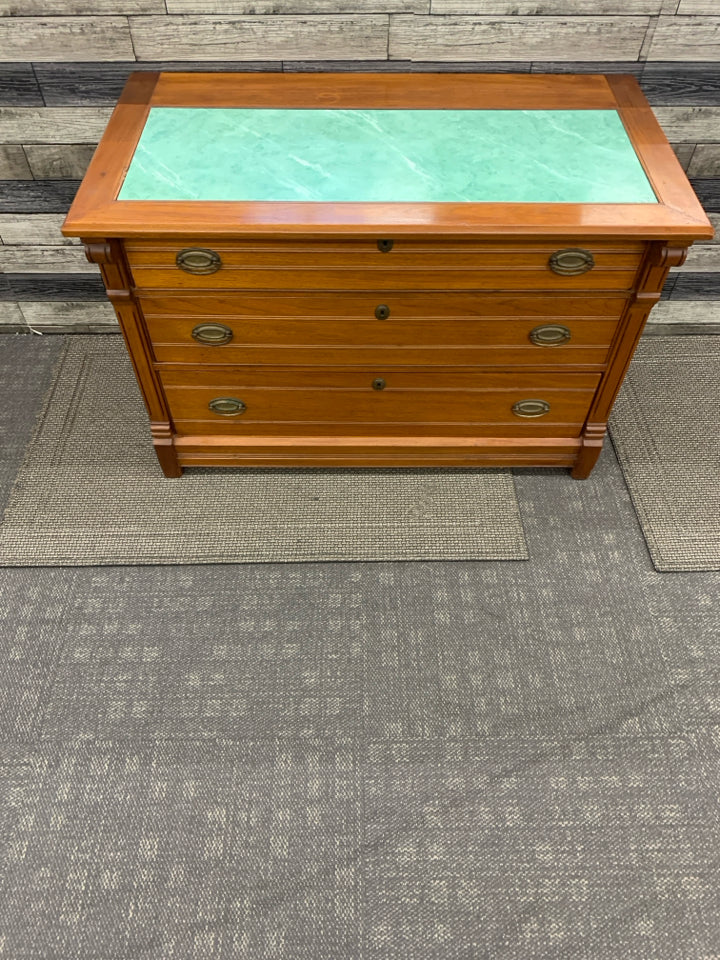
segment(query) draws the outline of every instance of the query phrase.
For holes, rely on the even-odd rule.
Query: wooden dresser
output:
[[[155,448],[166,476],[179,476],[184,466],[567,466],[578,479],[588,476],[601,449],[611,408],[649,312],[658,299],[669,268],[682,262],[692,241],[712,236],[712,228],[634,79],[626,76],[137,73],[129,80],[62,230],[83,239],[89,260],[99,264],[147,405]]]

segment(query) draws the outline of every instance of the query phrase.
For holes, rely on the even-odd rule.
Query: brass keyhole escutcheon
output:
[[[565,343],[571,339],[571,332],[569,328],[559,324],[549,324],[536,327],[530,331],[529,337],[530,341],[536,345],[543,346],[558,346]]]
[[[386,385],[386,381],[382,378],[375,378],[372,383],[372,388],[379,391],[385,389]]]
[[[580,275],[592,269],[595,265],[594,257],[591,252],[580,248],[567,248],[554,252],[549,259],[550,270],[559,275],[570,276]]]
[[[537,418],[543,416],[549,412],[551,406],[546,401],[539,399],[526,399],[515,403],[512,408],[513,414],[519,417],[526,418]]]
[[[205,345],[215,346],[224,344],[233,339],[233,333],[232,329],[222,324],[216,323],[203,323],[194,327],[192,331],[192,336],[196,341]]]
[[[176,257],[176,263],[179,268],[185,272],[197,275],[204,275],[211,274],[219,270],[223,264],[218,253],[213,250],[204,248],[185,248],[178,253]]]
[[[210,410],[222,416],[237,416],[245,412],[246,408],[246,404],[242,401],[236,398],[230,397],[219,397],[211,400],[208,406]]]
[[[395,242],[391,239],[379,239],[377,243],[378,250],[383,253],[387,253],[391,251]]]
[[[388,318],[390,314],[390,307],[384,304],[379,304],[375,309],[374,313],[376,318],[380,320],[384,320]]]

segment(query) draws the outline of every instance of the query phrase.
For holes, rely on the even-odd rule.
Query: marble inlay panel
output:
[[[616,111],[594,110],[407,110],[152,108],[118,199],[123,200],[205,200],[294,201],[655,203],[655,197]]]

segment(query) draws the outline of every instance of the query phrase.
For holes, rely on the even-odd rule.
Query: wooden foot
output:
[[[582,446],[574,466],[571,471],[571,476],[575,479],[587,479],[595,465],[602,449],[607,427],[606,423],[601,424],[587,424],[582,439]]]
[[[178,460],[177,453],[174,446],[172,431],[169,423],[151,423],[151,429],[155,451],[164,475],[169,478],[179,478],[183,472]]]

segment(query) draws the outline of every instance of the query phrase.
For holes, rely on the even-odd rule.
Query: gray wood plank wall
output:
[[[115,321],[95,268],[84,260],[80,247],[59,234],[60,224],[128,74],[134,69],[310,71],[626,72],[636,75],[715,225],[720,228],[720,0],[283,0],[42,0],[0,0],[0,330],[97,331],[112,329]],[[675,272],[653,317],[657,324],[720,323],[720,242],[697,244],[684,267]]]

